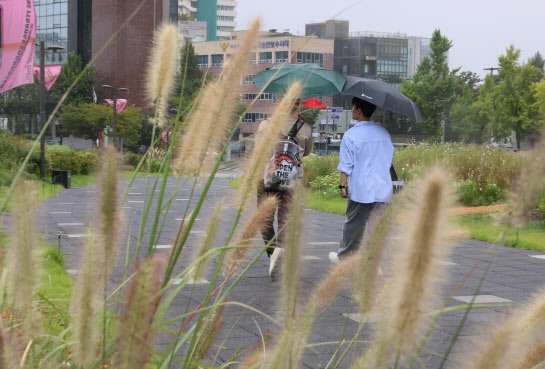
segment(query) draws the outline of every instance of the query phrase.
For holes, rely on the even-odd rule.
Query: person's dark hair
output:
[[[352,100],[352,105],[356,107],[357,109],[361,109],[363,116],[368,117],[366,118],[371,118],[377,107],[373,104],[361,99],[355,96]]]

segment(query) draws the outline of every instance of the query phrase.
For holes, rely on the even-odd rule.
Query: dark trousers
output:
[[[360,203],[348,199],[347,204],[346,219],[344,224],[342,236],[338,253],[338,257],[341,258],[345,257],[356,251],[360,246],[367,223],[373,212],[385,204],[381,202],[369,203]]]
[[[281,191],[269,190],[264,187],[263,181],[259,181],[257,189],[257,202],[258,206],[267,196],[274,196],[278,198],[277,212],[278,226],[278,234],[276,238],[267,249],[267,255],[270,257],[274,251],[276,244],[282,245],[285,231],[285,225],[286,219],[289,209],[290,200],[292,196],[292,191]],[[269,220],[261,231],[261,233],[265,244],[268,244],[274,237],[277,233],[274,227],[274,217]]]

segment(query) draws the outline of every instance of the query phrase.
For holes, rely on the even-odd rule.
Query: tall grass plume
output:
[[[38,201],[36,187],[31,183],[20,179],[14,193],[13,207],[15,214],[15,231],[13,239],[9,243],[8,258],[9,264],[8,283],[9,301],[20,314],[23,321],[24,332],[30,336],[37,333],[40,328],[36,310],[34,304],[34,298],[40,282],[41,268],[39,253],[40,248],[38,240],[38,235],[34,227],[34,223]]]
[[[166,119],[169,99],[175,85],[175,77],[177,69],[178,52],[177,37],[178,30],[176,25],[169,23],[163,23],[155,32],[152,51],[151,51],[146,80],[146,90],[149,101],[155,105],[157,119],[156,124],[161,128],[166,127]]]
[[[119,203],[120,200],[118,188],[119,172],[119,155],[112,145],[105,153],[100,173],[99,190],[99,204],[100,226],[99,232],[100,236],[100,242],[102,242],[104,267],[104,281],[108,281],[110,273],[114,265],[119,247],[119,236],[121,231],[122,219]]]
[[[157,308],[161,298],[161,278],[164,271],[165,261],[158,255],[154,255],[149,258],[137,269],[136,278],[129,287],[123,314],[117,330],[116,347],[113,364],[116,369],[129,369],[146,367],[150,361],[153,341],[155,333],[154,321]]]
[[[293,125],[294,122],[288,119],[290,116],[296,101],[302,90],[302,85],[296,81],[290,87],[278,105],[264,130],[260,132],[257,136],[256,142],[243,176],[241,184],[239,188],[239,203],[244,206],[249,195],[255,190],[258,179],[263,176],[265,166],[272,152],[274,143],[285,129],[289,126]]]
[[[447,255],[453,240],[450,234],[450,224],[447,210],[451,204],[452,198],[448,175],[439,169],[433,169],[424,179],[420,185],[415,191],[415,198],[412,206],[408,211],[415,216],[406,218],[406,234],[400,239],[404,240],[395,258],[392,275],[387,282],[387,295],[382,297],[381,316],[381,326],[378,333],[379,344],[389,346],[398,354],[409,351],[415,342],[421,338],[424,323],[429,319],[427,313],[431,307],[433,297],[437,295],[435,291],[439,281],[436,276],[444,266],[439,263]],[[376,351],[383,354],[389,352],[380,348]],[[386,358],[382,355],[377,355],[379,361]],[[376,366],[380,368],[384,364],[379,362]]]
[[[100,272],[103,265],[102,251],[95,237],[94,227],[91,223],[88,229],[86,242],[72,298],[70,312],[74,342],[72,348],[74,361],[83,367],[87,367],[94,363],[96,359],[97,348],[100,336],[99,330],[100,314],[102,304],[103,282],[104,275]]]
[[[252,239],[258,234],[268,221],[274,218],[274,216],[278,202],[278,198],[271,196],[264,199],[259,205],[255,212],[245,224],[237,240],[236,245],[237,247],[229,251],[224,274],[229,275],[235,272],[238,268],[241,262],[243,262],[248,252],[248,246],[252,244]]]
[[[235,53],[225,65],[223,73],[218,80],[207,85],[199,97],[197,107],[186,123],[185,136],[178,145],[180,149],[176,155],[175,168],[178,172],[197,176],[208,170],[216,158],[213,153],[219,151],[227,134],[233,127],[233,123],[240,117],[233,117],[235,108],[240,95],[240,81],[246,70],[248,65],[249,54],[255,45],[261,22],[256,19],[246,33],[244,39]]]
[[[213,342],[224,323],[223,313],[223,309],[224,305],[219,305],[218,307],[211,311],[208,317],[204,327],[201,334],[198,346],[192,358],[192,362],[199,362],[204,359],[206,355],[209,351],[211,347]],[[197,369],[196,366],[192,368]]]
[[[210,251],[216,238],[220,222],[224,203],[224,199],[222,198],[216,207],[209,221],[205,231],[205,235],[202,241],[200,246],[197,251],[195,258],[195,260],[202,258],[203,259],[196,264],[192,272],[193,280],[197,281],[202,275],[206,266],[211,259],[207,258],[203,258],[206,253]]]

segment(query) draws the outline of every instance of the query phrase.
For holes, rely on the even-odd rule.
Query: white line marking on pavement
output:
[[[190,233],[198,234],[202,234],[206,233],[204,231],[192,230],[191,229]]]
[[[308,256],[304,256],[304,260],[322,260],[322,259],[316,256],[310,255],[306,255]]]
[[[329,241],[325,242],[308,242],[309,245],[340,245],[340,243],[338,242]]]
[[[67,212],[48,212],[51,214],[70,214],[73,212],[69,211]]]
[[[130,206],[126,206],[122,207],[122,209],[132,209],[132,207]]]
[[[136,193],[128,193],[128,195],[142,195],[142,193],[138,193],[134,192]]]
[[[187,284],[207,284],[210,282],[202,278],[200,278],[195,282],[193,278],[190,278]],[[173,279],[173,283],[174,285],[178,285],[184,280],[182,279]]]
[[[157,245],[156,248],[159,249],[170,249],[174,246],[170,245],[166,245],[167,244],[163,245]]]
[[[144,203],[144,201],[138,201],[134,200],[136,201],[128,201],[128,203]]]
[[[545,259],[545,255],[527,255],[533,258],[544,259]]]
[[[58,203],[58,205],[73,205],[76,203]]]
[[[449,266],[460,265],[460,264],[447,261],[440,261],[439,263],[440,265]]]
[[[89,235],[85,234],[66,234],[67,237],[72,238],[81,238],[86,237]]]
[[[175,201],[189,201],[189,199],[183,198],[179,198],[175,199]]]
[[[493,295],[476,295],[474,303],[477,304],[500,303],[509,303],[514,301],[507,299],[503,298]],[[455,296],[454,299],[457,300],[468,303],[470,303],[473,297],[474,296]]]
[[[367,322],[368,323],[375,323],[379,320],[375,317],[363,316],[359,313],[343,313],[342,316],[359,323],[361,322],[363,323]]]
[[[184,219],[182,218],[177,218],[174,220],[181,221]],[[195,221],[200,221],[200,219],[198,218],[196,218]]]
[[[403,238],[399,236],[389,236],[391,237],[387,237],[387,239],[394,240],[400,240]]]
[[[82,226],[85,224],[81,223],[58,223],[59,226]]]

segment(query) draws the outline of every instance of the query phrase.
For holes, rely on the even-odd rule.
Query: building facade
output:
[[[184,15],[182,20],[195,20],[207,23],[207,41],[224,40],[230,38],[230,34],[236,29],[236,8],[237,4],[235,0],[178,0],[178,13]],[[188,25],[194,29],[193,25]],[[186,16],[192,16],[190,19]]]
[[[63,63],[67,60],[67,55],[69,51],[68,45],[69,29],[69,4],[68,0],[35,0],[34,3],[36,11],[37,19],[36,41],[38,45],[36,48],[35,64],[39,66],[40,49],[39,47],[40,41],[44,41],[46,47],[59,46],[64,49],[56,53],[49,52],[45,52],[45,63],[48,65],[59,65]]]
[[[254,76],[260,72],[284,62],[297,64],[306,63],[315,63],[327,69],[333,69],[333,60],[334,44],[332,40],[294,36],[288,33],[262,32],[250,57],[247,73],[240,82],[241,86],[241,104],[249,106],[261,91],[253,81]],[[195,52],[199,57],[199,68],[205,72],[210,72],[216,75],[220,75],[223,69],[224,61],[228,59],[242,42],[244,31],[233,32],[231,40],[200,42],[194,43]],[[241,132],[243,136],[248,136],[256,132],[261,121],[269,117],[277,105],[279,97],[265,92],[256,101],[245,116],[241,125]],[[324,97],[323,102],[330,107],[332,103],[331,97]]]
[[[349,21],[343,20],[331,20],[326,22],[307,24],[305,26],[305,36],[315,36],[321,38],[327,38],[331,39],[340,38],[345,38],[349,36]]]

